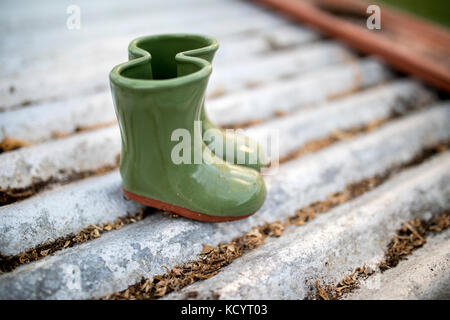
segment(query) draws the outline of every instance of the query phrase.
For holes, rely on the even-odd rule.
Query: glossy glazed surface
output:
[[[208,215],[226,217],[244,216],[255,212],[261,207],[265,199],[266,191],[262,178],[256,170],[242,166],[227,163],[217,156],[203,143],[201,128],[194,126],[194,121],[201,119],[202,106],[209,77],[212,71],[211,62],[218,45],[213,38],[204,36],[180,34],[171,34],[145,37],[134,40],[129,47],[129,55],[131,60],[115,67],[110,74],[111,89],[122,138],[122,151],[120,168],[124,189],[132,193]],[[188,131],[191,137],[189,145],[192,151],[190,164],[175,164],[172,160],[171,155],[174,148],[181,141],[172,141],[172,132],[180,128]],[[197,151],[204,155],[202,164],[194,164],[194,155]]]
[[[225,131],[214,125],[208,117],[203,106],[201,116],[203,134],[212,129],[212,136],[223,141],[222,147],[216,146],[212,143],[207,144],[208,146],[214,154],[231,163],[249,167],[259,171],[265,164],[264,160],[265,158],[263,151],[258,143],[246,136],[235,134],[232,132]],[[229,155],[227,148],[229,145],[233,146],[233,151]],[[241,158],[237,155],[241,153]]]
[[[202,133],[212,129],[216,140],[219,139],[223,141],[222,147],[209,144],[211,151],[218,156],[230,163],[242,165],[252,168],[259,171],[265,165],[264,160],[264,155],[258,143],[243,135],[237,135],[231,132],[226,132],[213,124],[207,115],[204,104],[201,108],[200,120],[202,121]],[[169,48],[164,39],[159,39],[158,36],[152,36],[152,42],[146,41],[147,37],[142,37],[131,42],[128,49],[128,55],[130,61],[140,57],[144,54],[140,49],[151,52],[158,57],[157,61],[153,61],[151,70],[145,70],[141,76],[148,78],[159,79],[165,79],[177,76],[175,65],[171,64],[170,55],[167,51],[178,53],[180,48],[193,48],[201,46],[198,39],[183,40],[179,39],[177,44],[169,44],[174,47]],[[209,38],[214,44],[209,48],[207,52],[192,55],[203,59],[211,64],[215,54],[219,46],[215,39]],[[233,152],[227,156],[226,145],[234,145]],[[242,157],[238,160],[238,152],[241,152]]]

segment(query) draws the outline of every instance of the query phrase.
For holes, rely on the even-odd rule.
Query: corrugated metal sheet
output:
[[[342,140],[337,138],[313,152],[282,163],[276,175],[264,177],[268,188],[268,199],[257,214],[246,220],[216,224],[206,224],[183,219],[172,219],[161,213],[150,214],[141,221],[102,234],[99,238],[65,249],[0,275],[0,298],[50,299],[97,298],[125,289],[143,278],[165,273],[166,269],[198,258],[204,243],[212,246],[228,241],[265,223],[286,219],[302,208],[343,190],[350,184],[385,173],[393,168],[409,165],[380,186],[302,226],[289,226],[281,237],[267,239],[266,243],[237,259],[215,276],[168,295],[164,298],[184,298],[187,292],[195,290],[200,298],[308,298],[316,280],[334,284],[356,267],[363,265],[376,267],[392,234],[406,220],[417,217],[426,218],[450,208],[450,164],[448,151],[417,165],[413,160],[425,150],[450,139],[450,102],[441,101],[434,91],[415,80],[399,77],[375,58],[360,56],[333,40],[326,40],[312,30],[296,25],[256,6],[242,1],[153,1],[151,13],[141,1],[128,1],[125,9],[119,1],[80,2],[84,21],[80,31],[67,31],[62,23],[66,7],[45,1],[35,10],[45,10],[46,18],[42,19],[7,1],[0,5],[18,17],[12,20],[0,9],[2,30],[11,31],[2,35],[0,94],[0,139],[13,138],[26,143],[21,149],[0,153],[0,189],[4,196],[27,191],[17,202],[0,206],[0,258],[20,255],[29,248],[73,234],[92,224],[99,225],[141,210],[142,206],[123,197],[117,167],[117,156],[120,152],[120,139],[108,86],[107,75],[112,66],[125,60],[128,41],[140,34],[176,31],[208,33],[218,38],[220,46],[208,93],[206,108],[212,119],[222,126],[245,126],[245,133],[262,141],[268,130],[277,129],[280,135],[280,156],[284,157],[309,144],[362,127],[367,128]],[[433,238],[410,259],[390,271],[376,275],[377,287],[364,286],[349,298],[428,298],[448,296],[448,231]],[[434,281],[417,281],[429,274],[426,260],[441,266],[432,272]],[[391,279],[400,281],[397,294],[393,294]],[[101,14],[100,22],[92,18]]]

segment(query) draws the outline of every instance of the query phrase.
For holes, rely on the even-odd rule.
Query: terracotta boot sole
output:
[[[246,218],[254,214],[254,213],[248,215],[235,217],[231,216],[230,217],[216,216],[212,216],[205,214],[197,212],[178,206],[167,203],[157,200],[135,194],[128,191],[122,188],[125,194],[131,199],[145,205],[165,211],[171,212],[184,217],[195,220],[199,221],[208,222],[222,222],[238,220]]]

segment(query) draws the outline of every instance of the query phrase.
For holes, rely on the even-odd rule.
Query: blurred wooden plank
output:
[[[448,35],[440,31],[434,31],[435,42],[439,44],[431,49],[423,49],[430,46],[430,41],[426,39],[432,27],[423,28],[423,23],[413,23],[413,18],[396,20],[394,14],[390,14],[391,19],[382,22],[382,29],[391,33],[389,37],[382,33],[369,30],[365,27],[358,26],[337,15],[331,14],[330,4],[336,1],[317,1],[267,0],[253,0],[253,1],[273,8],[294,20],[311,25],[328,35],[336,38],[365,53],[379,55],[389,64],[399,70],[417,76],[426,82],[450,93],[450,66],[449,59],[450,43]],[[416,32],[411,36],[406,37],[404,32],[398,32],[399,28],[408,29],[411,25],[415,25],[415,30],[420,29],[422,33]],[[385,7],[381,12],[390,12]],[[344,6],[338,6],[343,10]]]

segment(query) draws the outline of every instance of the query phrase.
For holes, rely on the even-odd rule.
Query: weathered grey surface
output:
[[[202,243],[215,244],[221,241],[227,241],[256,225],[290,216],[295,210],[315,201],[324,199],[328,194],[341,190],[348,184],[383,172],[392,166],[409,160],[426,146],[449,137],[449,108],[442,107],[400,120],[395,121],[378,131],[352,141],[341,143],[310,156],[298,159],[282,166],[277,176],[267,176],[268,197],[263,207],[253,216],[245,220],[228,223],[208,224],[190,221],[186,219],[170,219],[160,214],[155,214],[142,221],[113,232],[106,233],[100,238],[64,251],[35,263],[20,267],[13,272],[0,277],[0,298],[53,299],[98,297],[116,290],[120,290],[137,281],[143,276],[149,277],[164,272],[163,265],[170,267],[196,258],[202,249]],[[0,242],[7,245],[6,252],[14,252],[21,245],[10,246],[9,241],[14,241],[11,232],[7,239]],[[82,208],[89,210],[90,203],[85,203]]]
[[[116,122],[116,118],[110,94],[106,92],[91,94],[66,100],[50,102],[46,102],[2,113],[0,117],[0,141],[7,137],[12,137],[30,143],[40,143],[55,138],[61,137],[67,134],[74,134],[78,128],[86,128],[109,123]]]
[[[28,26],[32,25],[36,31],[30,30],[24,35],[18,36],[14,31],[16,27],[13,22],[0,30],[5,30],[2,34],[2,53],[0,57],[5,65],[15,65],[16,70],[20,70],[24,73],[9,74],[8,78],[0,80],[0,93],[3,97],[0,108],[6,110],[17,107],[27,101],[36,101],[92,92],[100,88],[107,89],[107,74],[118,60],[108,60],[110,53],[100,46],[98,41],[117,42],[121,49],[112,52],[122,52],[120,61],[126,60],[126,49],[130,40],[143,34],[183,32],[206,33],[219,38],[224,36],[272,28],[286,23],[286,21],[261,9],[239,1],[233,1],[232,5],[224,1],[216,1],[209,5],[203,5],[194,10],[189,10],[195,14],[186,14],[187,5],[176,7],[171,10],[167,8],[161,13],[154,11],[150,3],[140,2],[141,11],[135,10],[128,16],[118,9],[107,20],[97,18],[95,13],[91,16],[89,5],[85,2],[78,4],[83,11],[83,29],[68,31],[65,22],[68,16],[66,12],[67,4],[46,7],[58,18],[50,23],[49,31],[37,27],[48,14],[37,15],[34,25],[32,20],[23,23]],[[95,68],[89,68],[92,64],[76,55],[67,55],[69,50],[87,45],[93,54],[97,53],[97,57],[94,61]],[[29,74],[39,74],[43,67],[46,72],[56,73],[56,77],[28,77]],[[13,15],[17,5],[5,4],[4,10]],[[7,52],[27,52],[27,54],[11,55]],[[108,13],[108,4],[103,4],[104,9]],[[11,85],[15,88],[14,93],[9,92]],[[37,61],[41,61],[38,67],[34,67]],[[56,61],[52,62],[49,56],[54,57]],[[28,40],[23,42],[24,37]]]
[[[367,300],[414,300],[419,299],[421,300],[450,299],[450,230],[446,230],[441,234],[427,238],[427,241],[422,248],[418,249],[405,261],[401,261],[398,266],[383,273],[384,274],[377,273],[367,280],[362,282],[360,289],[355,290],[352,294],[347,295],[344,299]]]
[[[381,64],[371,59],[365,59],[351,63],[324,67],[313,73],[301,74],[292,78],[278,81],[259,88],[250,89],[222,97],[212,101],[207,105],[207,109],[210,114],[212,120],[221,125],[226,125],[264,119],[272,117],[278,112],[287,113],[307,108],[335,97],[342,96],[351,92],[360,90],[377,85],[391,78],[391,72]]]
[[[2,164],[0,167],[0,188],[4,189],[11,188],[23,188],[29,186],[36,181],[46,181],[52,178],[59,180],[69,177],[74,173],[98,169],[103,166],[111,166],[116,164],[117,156],[120,152],[120,135],[118,126],[113,126],[92,132],[88,132],[72,136],[64,139],[52,141],[37,145],[13,151],[0,154],[0,160]]]
[[[215,68],[211,76],[207,91],[207,96],[219,93],[227,93],[257,85],[261,85],[285,77],[293,76],[311,71],[320,67],[328,66],[346,61],[349,62],[357,58],[343,46],[334,42],[323,41],[287,51],[282,51],[256,59],[252,57],[240,59],[234,63],[230,63],[225,66]]]
[[[216,296],[222,299],[302,299],[312,296],[311,288],[315,287],[316,279],[323,283],[336,283],[356,267],[365,265],[374,268],[381,259],[393,233],[398,229],[402,222],[418,217],[428,217],[432,214],[439,214],[444,210],[450,208],[450,153],[446,153],[433,161],[407,171],[378,188],[349,203],[342,205],[328,213],[321,215],[304,227],[291,227],[278,239],[270,241],[245,255],[222,270],[217,276],[194,284],[176,293],[170,294],[165,299],[184,299],[188,292],[198,292],[196,299],[211,299]]]
[[[433,98],[429,91],[417,83],[410,80],[394,82],[355,94],[347,98],[309,108],[278,119],[272,120],[244,131],[245,134],[262,143],[267,140],[267,136],[276,131],[279,137],[279,152],[281,157],[297,149],[310,141],[326,137],[336,130],[342,130],[354,128],[378,120],[386,119],[394,114],[403,115],[429,104]]]
[[[432,101],[432,95],[420,85],[411,81],[400,81],[366,92],[360,93],[333,103],[309,109],[278,120],[273,120],[248,130],[247,134],[264,143],[267,134],[271,134],[276,129],[279,133],[280,145],[279,152],[281,157],[310,140],[321,138],[338,129],[346,129],[376,120],[386,118],[395,111],[400,114]],[[0,161],[4,162],[0,170],[0,188],[25,188],[37,180],[45,181],[51,178],[62,180],[68,177],[74,173],[98,169],[106,165],[115,165],[116,157],[120,152],[120,135],[117,125],[106,128],[88,132],[9,152],[0,155]]]
[[[39,7],[29,0],[27,5],[20,6],[14,1],[2,1],[0,13],[7,13],[0,20],[0,31],[3,40],[0,47],[4,52],[1,58],[5,59],[6,52],[18,52],[19,54],[7,57],[9,63],[0,65],[2,73],[9,76],[53,67],[55,62],[69,61],[68,70],[76,70],[76,67],[87,68],[82,62],[96,54],[102,54],[103,59],[117,58],[115,49],[124,50],[131,39],[143,34],[152,34],[168,32],[199,32],[208,33],[221,39],[251,33],[255,34],[264,30],[271,30],[282,25],[286,25],[286,21],[244,1],[175,1],[171,0],[158,2],[128,1],[125,9],[121,1],[96,1],[95,3],[85,0],[78,1],[83,17],[82,29],[70,31],[66,29],[67,3],[54,3],[54,1],[40,1]],[[114,49],[106,55],[96,49],[96,44],[106,42]],[[82,54],[82,56],[71,55],[71,50]],[[53,72],[62,73],[61,68],[54,68]],[[126,58],[126,52],[122,50],[123,58]],[[52,53],[52,59],[49,59],[48,53]],[[77,51],[84,48],[90,51]],[[87,33],[83,28],[89,28]],[[22,41],[25,37],[29,41]],[[230,24],[230,18],[234,23]],[[21,54],[26,50],[27,54]]]
[[[272,81],[280,77],[292,75],[298,73],[310,71],[316,68],[353,59],[354,55],[342,46],[333,42],[322,41],[308,46],[297,48],[287,51],[278,51],[271,54],[262,56],[258,60],[251,57],[244,57],[233,63],[223,64],[217,67],[211,76],[207,95],[215,95],[219,92],[231,92],[258,83]],[[114,64],[108,64],[104,66],[99,65],[95,68],[81,69],[73,73],[64,73],[66,80],[61,77],[48,77],[44,79],[29,77],[27,81],[15,81],[9,78],[4,80],[4,84],[0,84],[3,89],[4,100],[1,105],[3,110],[13,109],[25,101],[37,102],[50,100],[63,97],[65,98],[73,96],[92,93],[108,89],[108,75]],[[126,59],[120,59],[116,64],[126,61]],[[14,86],[13,94],[9,89]],[[66,82],[66,86],[60,84]],[[123,48],[126,50],[127,44]]]
[[[108,72],[120,61],[125,61],[127,57],[126,52],[128,44],[133,37],[127,36],[114,37],[81,44],[72,50],[66,50],[46,63],[35,65],[29,70],[22,70],[22,72],[4,79],[0,79],[0,91],[18,101],[31,101],[32,106],[61,105],[70,97],[70,103],[81,103],[87,99],[83,95],[79,95],[76,91],[84,92],[88,96],[100,93],[108,96],[108,103],[111,104],[108,83]],[[232,63],[237,53],[242,57],[250,57],[256,55],[263,57],[274,53],[274,48],[294,47],[318,39],[318,34],[298,26],[282,24],[273,28],[260,29],[253,34],[244,34],[231,37],[220,37],[220,48],[214,61],[214,67],[226,64]],[[27,75],[47,72],[52,70],[43,83],[42,78],[31,78]],[[245,43],[245,50],[242,50],[242,43]],[[14,86],[14,93],[8,92]],[[79,57],[83,57],[81,63]],[[52,101],[57,97],[58,101]],[[35,92],[39,91],[38,97]]]
[[[409,80],[386,83],[397,76],[371,58],[361,59],[334,41],[320,39],[319,35],[246,1],[228,0],[156,0],[149,2],[129,0],[125,7],[121,0],[77,1],[82,11],[82,30],[68,31],[65,25],[67,3],[43,0],[18,5],[16,0],[0,1],[0,140],[7,136],[26,140],[39,145],[0,155],[0,187],[27,187],[34,181],[50,178],[65,179],[74,171],[93,170],[104,164],[113,164],[119,148],[117,126],[82,133],[76,132],[77,127],[95,126],[115,120],[108,88],[108,73],[113,65],[126,60],[126,48],[131,39],[146,34],[173,32],[201,32],[217,37],[221,45],[215,60],[207,104],[208,113],[218,124],[229,125],[255,120],[268,120],[250,134],[260,138],[263,127],[280,129],[282,155],[312,139],[321,138],[332,130],[363,124],[436,98],[420,85]],[[424,148],[450,137],[450,108],[447,104],[397,120],[353,141],[343,142],[282,165],[277,175],[265,177],[269,192],[267,202],[257,214],[247,220],[220,224],[205,224],[182,219],[172,219],[157,213],[139,222],[105,234],[100,238],[58,253],[0,276],[0,298],[92,298],[125,288],[141,278],[165,272],[164,265],[169,267],[197,258],[204,242],[212,245],[229,240],[256,225],[290,216],[295,210],[343,189],[348,184],[377,174],[411,159]],[[290,229],[279,239],[268,239],[267,244],[231,264],[228,269],[247,270],[250,277],[226,270],[206,283],[220,284],[223,299],[235,294],[246,296],[300,297],[315,277],[324,282],[336,281],[358,264],[374,264],[382,253],[383,246],[401,220],[438,211],[448,204],[449,155],[445,154],[429,163],[413,169],[354,201],[325,214],[303,227]],[[79,230],[89,224],[103,223],[139,210],[141,206],[122,197],[118,171],[39,193],[29,199],[0,208],[0,254],[17,254],[30,247]],[[449,246],[440,239],[433,248],[426,246],[395,269],[381,275],[379,296],[393,296],[407,298],[443,297],[448,279],[448,265],[440,264]],[[71,137],[41,144],[62,133],[75,134]],[[439,267],[427,279],[429,262]],[[200,283],[196,285],[206,298],[209,288]],[[291,115],[276,120],[270,118],[283,112]],[[315,254],[310,264],[303,264],[308,254]],[[259,259],[263,261],[254,268],[249,267]],[[284,279],[290,285],[274,285]],[[310,283],[291,281],[306,278]],[[281,261],[285,268],[277,268]],[[420,214],[410,209],[421,209]]]
[[[52,240],[76,231],[89,224],[111,221],[124,214],[131,208],[140,208],[130,202],[125,202],[120,195],[120,177],[116,172],[103,177],[93,178],[76,184],[63,187],[15,204],[0,208],[0,252],[4,254],[15,254],[44,242],[48,239]],[[438,108],[427,112],[423,115],[411,117],[408,121],[398,121],[399,130],[393,128],[392,124],[387,127],[387,133],[381,133],[381,137],[387,137],[392,132],[390,139],[398,136],[404,145],[401,150],[408,147],[410,151],[405,156],[410,157],[424,146],[450,137],[450,133],[447,129],[450,124],[450,106]],[[333,155],[327,161],[325,166],[323,158],[309,157],[310,161],[308,166],[300,170],[301,176],[310,170],[311,175],[318,174],[317,179],[323,179],[322,175],[336,175],[337,165],[329,161],[337,156]],[[312,129],[308,130],[301,125],[295,130],[287,125],[282,126],[293,133],[285,133],[281,135],[280,140],[288,139],[297,132],[296,138],[302,143],[313,137],[311,133],[313,128],[317,128],[317,135],[321,133],[323,120],[320,116],[315,118],[304,115],[307,121],[311,120]],[[352,173],[352,179],[358,179],[360,172],[352,172],[353,168],[350,164],[349,172],[345,171],[341,173],[344,178],[340,186],[344,187]],[[295,189],[295,185],[305,189],[299,192],[305,193],[314,179],[297,182],[293,185],[287,183],[287,188]],[[336,123],[345,123],[346,119],[358,119],[349,116],[349,112],[341,112],[342,122],[335,119]],[[280,143],[280,150],[283,156],[290,150],[290,144]],[[418,130],[413,136],[417,139],[417,144],[409,143],[410,132]],[[396,158],[397,152],[389,157],[384,161],[399,161],[403,158]],[[342,158],[342,165],[348,161],[349,154],[344,152]],[[379,109],[383,112],[383,104],[379,104],[373,111],[376,116]],[[306,166],[303,161],[299,163],[300,159],[295,161],[296,165]],[[329,131],[340,127],[332,127],[323,126]],[[278,179],[280,187],[285,176]],[[294,192],[291,197],[295,202],[297,198]],[[383,140],[374,139],[382,146]],[[419,88],[412,86],[416,92],[420,92]],[[62,204],[55,199],[65,199]],[[385,166],[381,165],[382,169],[393,162],[388,162]],[[266,182],[270,184],[271,179],[267,177]],[[375,118],[364,118],[369,121]],[[365,108],[361,104],[360,111]],[[389,146],[384,146],[381,152]],[[89,159],[90,152],[85,157]],[[71,211],[71,216],[65,213]],[[282,201],[289,201],[288,197]],[[388,94],[391,89],[387,87]],[[306,135],[304,139],[302,133]],[[336,191],[340,189],[331,189]]]
[[[93,224],[100,224],[113,221],[117,218],[125,216],[127,212],[136,214],[143,206],[133,201],[126,201],[120,187],[121,179],[118,170],[106,175],[88,179],[49,191],[21,202],[0,208],[0,253],[9,255],[13,255],[24,251],[48,240],[54,240],[60,237],[80,231],[83,227]]]
[[[315,72],[279,82],[270,83],[260,88],[255,88],[214,99],[207,99],[206,108],[209,115],[217,124],[222,125],[245,122],[268,117],[279,111],[285,111],[298,110],[316,104],[324,102],[331,97],[343,94],[357,88],[362,89],[379,84],[391,78],[389,70],[381,64],[371,59],[366,59],[351,64],[347,63],[321,69]],[[63,101],[47,102],[3,113],[0,119],[0,140],[6,137],[12,137],[32,143],[38,143],[52,138],[61,134],[73,134],[77,128],[89,127],[116,121],[110,93],[105,92],[80,97],[76,97]],[[259,113],[253,112],[257,108]]]

